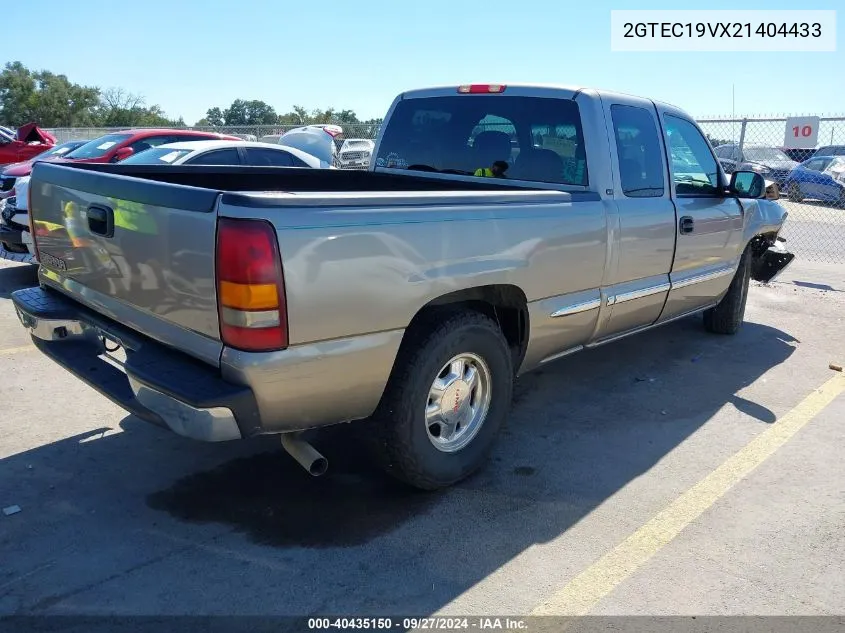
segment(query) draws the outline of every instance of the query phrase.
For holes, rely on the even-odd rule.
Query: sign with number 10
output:
[[[819,117],[809,116],[807,117],[791,117],[786,120],[784,143],[785,147],[791,149],[804,149],[815,148],[818,140],[819,122]]]

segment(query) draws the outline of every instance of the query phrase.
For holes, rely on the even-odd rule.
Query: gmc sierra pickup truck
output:
[[[133,414],[197,440],[216,441],[279,433],[283,447],[313,475],[322,474],[328,465],[303,432],[355,419],[375,456],[389,473],[413,486],[430,490],[454,484],[482,466],[509,414],[514,379],[560,357],[701,312],[708,332],[733,335],[742,324],[750,279],[769,281],[794,259],[778,236],[787,214],[777,202],[778,190],[753,172],[733,172],[729,181],[695,120],[676,107],[648,99],[585,88],[473,85],[408,91],[392,102],[367,171],[289,169],[285,168],[35,164],[29,191],[32,232],[39,262],[39,286],[12,295],[20,319],[41,351]]]

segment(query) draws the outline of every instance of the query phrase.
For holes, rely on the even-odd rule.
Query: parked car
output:
[[[845,156],[845,145],[829,145],[827,146],[822,146],[817,149],[813,155],[814,156]]]
[[[454,484],[483,466],[510,411],[514,378],[564,356],[699,313],[708,332],[734,335],[741,327],[751,279],[770,281],[794,259],[778,237],[787,214],[759,173],[737,170],[728,183],[701,129],[686,112],[661,102],[587,88],[471,85],[405,92],[391,104],[369,171],[296,169],[257,172],[250,167],[35,164],[30,190],[40,286],[13,292],[15,311],[41,351],[131,413],[194,439],[216,442],[276,433],[287,451],[312,474],[323,474],[328,464],[301,432],[355,419],[373,456],[390,474],[413,486],[430,490]],[[492,115],[509,120],[513,133],[485,130],[479,123]],[[559,140],[536,149],[532,133],[543,125]],[[506,177],[474,176],[505,163]],[[114,366],[102,356],[114,349],[122,351]]]
[[[790,172],[785,182],[784,187],[789,199],[796,202],[800,202],[806,198],[810,198],[837,203],[845,208],[845,156],[815,156],[800,164]]]
[[[256,136],[252,134],[247,134],[238,133],[230,135],[239,138],[242,140],[249,141],[253,141],[253,142],[258,140]]]
[[[27,175],[19,178],[13,191],[14,195],[0,201],[0,258],[23,263],[37,263],[34,253],[34,249],[29,231],[28,200],[27,190],[31,176]]]
[[[195,140],[218,140],[222,139],[240,141],[238,137],[210,132],[188,130],[166,129],[132,129],[104,135],[88,142],[65,155],[60,161],[64,162],[68,161],[84,163],[112,163],[121,161],[136,153],[167,143]]]
[[[375,145],[374,141],[367,139],[346,139],[343,142],[338,153],[339,166],[344,169],[366,169],[369,167]]]
[[[0,198],[5,193],[10,192],[14,186],[16,179],[30,174],[33,162],[37,160],[54,160],[63,156],[89,141],[85,140],[75,140],[56,145],[44,150],[39,154],[29,160],[8,165],[0,171]]]
[[[758,173],[782,186],[791,170],[795,168],[798,163],[790,158],[781,150],[775,147],[763,146],[744,146],[741,150],[738,144],[724,144],[715,148],[715,153],[726,172],[730,174],[734,171],[749,170]]]
[[[335,125],[308,125],[293,129],[281,135],[278,140],[278,144],[296,148],[308,153],[333,166],[339,167],[338,150],[334,139],[343,133],[342,127]]]
[[[790,159],[800,163],[810,158],[816,154],[817,150],[812,148],[808,149],[802,148],[780,148],[788,157]]]
[[[330,164],[296,148],[257,142],[218,140],[203,140],[167,144],[149,149],[125,159],[122,163],[129,165],[238,165],[319,168],[329,168]]]
[[[56,140],[53,135],[41,129],[34,123],[30,123],[18,129],[13,137],[4,132],[0,132],[0,166],[28,160],[55,145]]]

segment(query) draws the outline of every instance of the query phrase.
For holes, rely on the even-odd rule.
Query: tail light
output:
[[[322,129],[333,138],[337,137],[339,135],[343,133],[342,129],[337,126],[324,126]]]
[[[490,84],[472,84],[470,85],[462,85],[458,87],[458,92],[464,94],[490,94],[501,93],[505,91],[506,87],[505,85]]]
[[[255,352],[285,349],[288,344],[288,329],[285,290],[281,259],[275,229],[267,221],[221,218],[218,222],[216,269],[221,339],[225,345],[241,350]]]

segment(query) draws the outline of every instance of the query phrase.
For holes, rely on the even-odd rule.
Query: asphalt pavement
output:
[[[0,615],[87,614],[481,615],[576,614],[623,615],[828,615],[845,613],[845,476],[841,455],[845,440],[845,378],[828,365],[845,362],[845,276],[842,266],[798,262],[774,283],[751,288],[745,326],[736,337],[707,335],[697,317],[561,360],[520,380],[508,426],[488,467],[460,485],[441,493],[418,493],[392,483],[366,462],[355,439],[366,425],[343,425],[316,440],[330,460],[329,474],[311,479],[271,438],[219,444],[196,443],[132,418],[35,351],[13,314],[10,291],[34,283],[34,267],[0,263],[0,507],[18,506],[21,511],[0,518]]]

